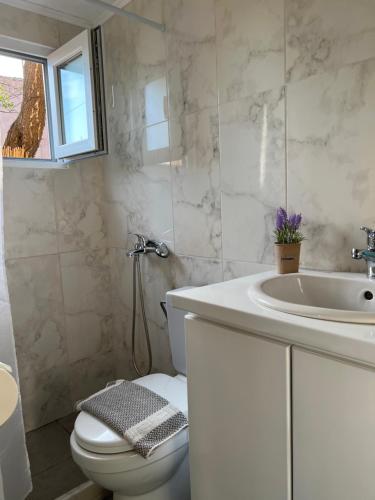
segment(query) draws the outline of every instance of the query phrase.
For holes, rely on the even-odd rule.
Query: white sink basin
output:
[[[295,274],[275,276],[261,280],[249,289],[249,294],[255,301],[263,306],[286,313],[323,320],[356,323],[375,324],[375,282],[358,278],[332,276],[327,273],[300,273]]]

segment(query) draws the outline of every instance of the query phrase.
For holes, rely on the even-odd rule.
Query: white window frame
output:
[[[98,144],[95,103],[95,97],[93,93],[94,85],[92,62],[91,33],[89,30],[85,30],[64,45],[53,52],[47,57],[50,100],[52,125],[55,156],[57,160],[92,152],[98,150]],[[78,142],[65,144],[63,140],[62,122],[61,115],[61,102],[59,89],[58,72],[58,67],[79,56],[79,54],[83,56],[85,87],[88,139]]]
[[[53,101],[50,92],[51,88],[48,67],[48,57],[64,48],[67,44],[57,49],[49,46],[23,40],[0,34],[0,50],[13,52],[20,56],[32,56],[42,59],[45,65],[45,85],[46,91],[47,113],[49,125],[50,143],[51,155],[52,159],[40,159],[30,158],[26,159],[10,158],[2,158],[0,154],[0,161],[4,167],[32,168],[51,169],[61,169],[68,168],[73,161],[100,155],[107,153],[106,123],[105,114],[104,87],[102,79],[103,61],[99,65],[99,69],[97,78],[101,80],[100,89],[96,88],[102,102],[98,105],[101,115],[99,119],[101,139],[98,138],[97,117],[94,104],[92,106],[92,115],[91,117],[94,128],[95,146],[95,150],[87,151],[82,154],[78,153],[77,156],[58,159],[55,149],[56,133],[55,125],[52,121],[52,109]],[[91,86],[89,94],[93,103],[95,103],[98,96],[93,95],[94,84],[93,84],[92,53],[92,46],[90,38],[90,30],[87,30],[86,39],[88,43]],[[103,57],[102,53],[99,57]]]

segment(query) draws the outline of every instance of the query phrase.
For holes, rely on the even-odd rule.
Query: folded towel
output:
[[[77,405],[77,409],[89,413],[102,421],[132,444],[135,451],[145,458],[149,457],[155,450],[160,445],[188,426],[188,421],[184,414],[165,399],[147,388],[128,381],[122,381],[100,391]]]

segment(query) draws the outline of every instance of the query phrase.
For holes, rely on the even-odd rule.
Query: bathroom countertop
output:
[[[253,275],[229,281],[178,292],[171,292],[173,306],[190,312],[210,321],[293,344],[310,348],[375,366],[375,325],[346,323],[313,319],[289,314],[269,309],[259,305],[252,299],[249,293],[249,288],[260,279],[275,276],[275,271]],[[366,275],[351,273],[326,273],[332,276],[343,276],[350,278],[363,280],[365,285],[367,281]],[[312,270],[307,274],[315,274]]]

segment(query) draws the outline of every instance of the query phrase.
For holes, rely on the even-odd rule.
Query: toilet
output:
[[[145,459],[133,451],[131,445],[119,435],[99,420],[83,411],[77,417],[70,441],[73,459],[87,477],[95,483],[112,492],[115,500],[190,500],[188,449],[188,429],[184,429],[159,447],[149,458]],[[132,381],[153,391],[168,400],[186,415],[188,411],[184,321],[185,312],[174,308],[167,293],[168,326],[173,363],[178,375],[174,377],[159,373],[145,376]]]

